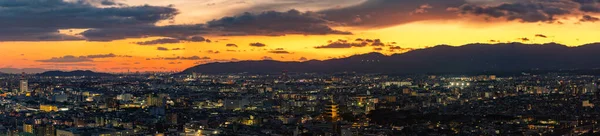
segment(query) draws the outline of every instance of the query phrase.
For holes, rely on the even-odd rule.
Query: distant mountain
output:
[[[429,48],[414,50],[409,52],[387,56],[377,53],[370,53],[361,55],[357,55],[346,58],[321,61],[314,60],[303,62],[283,62],[267,60],[263,61],[249,61],[203,64],[186,69],[182,73],[189,73],[194,72],[214,74],[219,73],[239,73],[243,72],[254,73],[276,73],[286,70],[290,72],[309,72],[326,73],[347,72],[370,73],[399,74],[452,73],[474,73],[497,72],[511,72],[531,70],[552,70],[595,69],[600,68],[600,43],[589,44],[576,47],[568,47],[564,45],[554,43],[542,44],[502,43],[498,44],[471,44],[460,46],[453,46],[441,45]]]
[[[27,73],[40,73],[48,71],[52,71],[53,70],[38,68],[25,68],[21,69],[15,68],[0,68],[0,72],[4,73],[15,74],[20,74],[24,72]]]
[[[112,76],[111,74],[105,73],[99,73],[87,70],[78,70],[74,71],[70,71],[68,72],[62,71],[49,71],[38,74],[36,75],[41,76],[88,76],[92,77],[107,76]]]

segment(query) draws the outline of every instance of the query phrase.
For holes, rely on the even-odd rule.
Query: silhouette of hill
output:
[[[182,73],[196,72],[213,74],[222,73],[239,73],[243,72],[254,73],[276,73],[285,70],[292,72],[307,72],[326,73],[347,72],[370,73],[399,74],[424,74],[429,73],[444,74],[461,73],[512,72],[535,70],[561,70],[594,69],[600,68],[600,55],[597,55],[600,50],[600,43],[588,44],[576,47],[570,47],[556,43],[538,44],[508,43],[500,43],[498,44],[471,44],[460,46],[455,46],[441,45],[429,48],[415,50],[400,54],[394,54],[390,56],[386,56],[379,53],[371,53],[353,56],[346,58],[327,60],[322,61],[314,60],[303,62],[283,62],[267,60],[261,61],[249,61],[203,64],[186,69]]]
[[[78,70],[74,71],[67,71],[69,72],[61,71],[49,71],[38,74],[36,75],[41,76],[88,76],[92,77],[107,76],[112,76],[112,74],[104,73],[99,73],[87,70]]]
[[[23,69],[19,68],[0,68],[0,72],[4,73],[15,74],[21,74],[22,72],[29,73],[40,73],[48,71],[52,71],[52,70],[40,68],[21,68]]]

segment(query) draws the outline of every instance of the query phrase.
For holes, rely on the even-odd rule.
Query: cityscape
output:
[[[600,136],[600,41],[598,36],[600,19],[600,0],[0,0],[0,136]]]
[[[0,95],[0,134],[5,135],[31,135],[54,136],[93,135],[229,135],[433,135],[596,135],[598,131],[599,103],[598,76],[559,74],[505,76],[487,75],[465,76],[431,75],[405,76],[392,76],[376,74],[339,73],[333,74],[291,73],[283,72],[271,75],[243,74],[205,75],[200,73],[182,74],[157,73],[153,74],[127,74],[95,77],[83,76],[51,76],[19,74],[2,76],[2,91]]]

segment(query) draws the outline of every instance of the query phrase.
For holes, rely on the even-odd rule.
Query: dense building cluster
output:
[[[331,74],[293,73],[282,72],[274,74],[238,74],[206,75],[198,73],[188,74],[127,74],[97,77],[73,76],[50,77],[31,75],[7,75],[0,77],[0,135],[73,136],[105,136],[150,135],[155,136],[242,135],[288,135],[292,136],[311,135],[336,136],[371,135],[582,135],[586,134],[597,135],[600,128],[597,123],[600,116],[598,84],[600,80],[598,76],[559,74],[499,76],[491,75],[468,76],[428,75],[394,76],[390,75],[345,73]]]

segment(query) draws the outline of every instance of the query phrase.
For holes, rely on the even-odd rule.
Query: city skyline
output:
[[[103,72],[148,71],[180,71],[193,66],[213,62],[223,62],[249,60],[269,60],[288,61],[325,60],[333,58],[342,58],[358,54],[377,52],[389,55],[439,45],[459,46],[474,43],[497,43],[520,42],[528,44],[549,43],[553,42],[570,46],[577,46],[598,42],[594,35],[600,28],[596,27],[598,13],[600,6],[594,1],[562,0],[553,1],[509,0],[500,1],[478,0],[433,0],[411,1],[373,0],[343,0],[321,1],[288,0],[284,1],[268,0],[243,1],[225,0],[194,1],[184,0],[165,1],[155,0],[130,0],[126,1],[100,0],[28,0],[22,1],[0,0],[1,13],[6,13],[0,19],[10,21],[0,22],[0,48],[3,52],[0,56],[0,68],[41,68],[53,70],[91,70]]]

